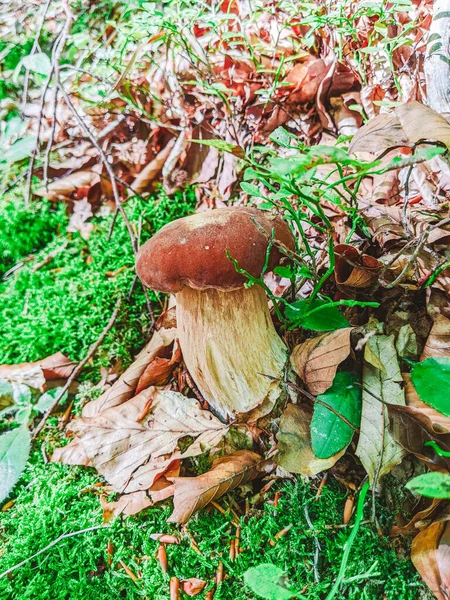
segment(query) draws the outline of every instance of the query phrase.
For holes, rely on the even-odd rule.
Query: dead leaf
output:
[[[200,408],[196,400],[178,393],[150,388],[142,392],[127,402],[105,410],[93,417],[83,417],[71,422],[67,430],[75,435],[75,444],[81,443],[92,464],[97,470],[113,487],[116,492],[129,493],[150,488],[157,478],[167,470],[174,460],[199,455],[217,444],[229,429],[209,412]],[[175,453],[178,441],[187,436],[197,438],[183,454]],[[138,418],[151,398],[152,400],[150,411],[139,423]],[[53,456],[53,461],[59,460],[65,455],[61,453]]]
[[[134,515],[151,506],[152,503],[145,491],[138,491],[130,494],[123,495],[115,502],[108,502],[104,496],[100,497],[101,506],[103,510],[103,522],[108,523],[118,516],[121,515],[127,516]]]
[[[133,189],[137,194],[141,194],[150,188],[151,185],[162,171],[163,167],[175,144],[175,140],[170,140],[166,145],[156,156],[150,163],[146,165],[136,177],[132,184]]]
[[[429,357],[450,357],[450,319],[442,315],[438,315],[434,322],[425,345],[421,358],[422,361]]]
[[[450,125],[445,118],[437,113],[429,107],[416,101],[412,101],[397,107],[390,114],[381,114],[371,120],[360,129],[354,137],[349,147],[349,152],[370,152],[377,153],[395,147],[412,147],[421,140],[438,140],[450,148]]]
[[[167,521],[184,524],[190,519],[192,515],[211,502],[219,498],[227,492],[263,474],[262,466],[265,461],[259,454],[246,450],[241,450],[231,455],[222,457],[214,461],[211,470],[197,477],[180,477],[170,478],[174,485],[174,511]]]
[[[335,265],[335,277],[336,283],[339,289],[346,288],[353,288],[362,289],[372,287],[377,280],[382,267],[382,263],[372,256],[362,254],[353,246],[346,244],[338,244],[334,249],[336,258]]]
[[[176,341],[171,358],[167,358],[158,356],[147,366],[144,372],[139,379],[136,389],[136,394],[137,394],[144,389],[151,386],[161,386],[168,382],[174,369],[181,359],[181,351],[179,346]],[[163,349],[167,349],[166,345]]]
[[[9,379],[14,373],[21,372],[25,372],[36,367],[40,368],[45,379],[48,380],[61,379],[68,378],[77,364],[76,362],[72,361],[61,352],[58,352],[45,358],[34,362],[26,362],[13,365],[0,365],[0,378],[5,379]]]
[[[313,395],[318,395],[324,393],[332,384],[339,364],[347,358],[350,352],[350,334],[353,328],[344,328],[309,339],[294,348],[291,357],[291,365]]]
[[[57,200],[65,200],[71,196],[77,189],[90,188],[95,184],[100,183],[100,176],[96,173],[92,171],[84,171],[82,170],[63,177],[49,184],[46,189],[44,186],[33,192],[37,195],[54,201]]]
[[[138,355],[135,360],[130,366],[109,389],[96,400],[92,401],[85,405],[82,412],[82,417],[93,417],[106,409],[118,406],[131,398],[134,394],[139,381],[148,365],[153,361],[155,357],[161,354],[164,348],[172,344],[176,336],[176,329],[162,329],[155,331],[150,341]]]
[[[73,211],[68,224],[67,229],[68,232],[80,232],[82,238],[86,240],[88,239],[94,227],[93,223],[87,222],[93,215],[93,212],[91,204],[86,197],[85,199],[78,200],[74,202]]]
[[[450,522],[441,521],[432,524],[414,538],[411,550],[411,560],[425,582],[434,595],[437,600],[448,600],[450,596],[449,582]]]
[[[76,439],[65,446],[60,448],[56,448],[52,456],[52,461],[69,465],[92,466],[90,458],[88,457],[80,440]]]
[[[207,582],[203,580],[195,578],[191,578],[184,580],[180,581],[180,587],[183,592],[187,595],[191,597],[196,596],[202,592],[205,587]]]
[[[327,459],[320,459],[315,456],[311,447],[310,432],[310,425],[313,412],[311,408],[305,405],[300,405],[288,404],[281,417],[280,424],[280,430],[277,436],[277,447],[279,451],[275,459],[278,465],[287,471],[304,475],[313,476],[320,472],[330,468],[343,456],[345,449],[333,456]]]
[[[390,433],[388,415],[385,404],[404,405],[405,401],[401,376],[394,341],[394,336],[375,335],[370,337],[365,346],[363,372],[362,412],[359,441],[356,452],[369,476],[372,485],[376,483],[396,465],[400,462],[406,453]]]
[[[429,517],[435,512],[442,502],[442,499],[433,499],[429,506],[415,514],[411,520],[404,526],[393,525],[389,534],[390,536],[407,535],[415,534],[418,529],[423,529],[430,521]]]

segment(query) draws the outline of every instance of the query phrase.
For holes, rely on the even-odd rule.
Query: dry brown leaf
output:
[[[306,385],[310,392],[314,395],[323,394],[332,384],[339,364],[347,358],[350,352],[350,334],[353,328],[344,328],[309,339],[294,348],[291,357],[291,363],[293,368]]]
[[[140,194],[148,190],[151,185],[162,171],[163,167],[175,144],[175,140],[170,140],[166,145],[156,156],[150,163],[146,165],[136,177],[132,185],[133,190],[137,193]]]
[[[189,578],[180,582],[180,587],[183,592],[187,595],[191,597],[196,596],[202,592],[205,587],[207,583],[206,581],[196,578]]]
[[[52,462],[57,462],[69,465],[92,466],[90,459],[87,455],[80,440],[76,439],[65,446],[55,450],[52,457]]]
[[[412,101],[397,107],[390,114],[381,114],[371,120],[360,129],[354,137],[349,147],[349,152],[369,152],[378,153],[390,148],[399,146],[410,147],[422,140],[433,139],[441,142],[450,148],[450,125],[446,119],[427,106],[416,101]]]
[[[70,217],[69,223],[67,227],[67,232],[80,232],[81,237],[86,240],[88,239],[94,227],[93,223],[87,221],[93,216],[93,212],[91,204],[86,197],[82,199],[75,201],[73,207],[73,212]]]
[[[159,356],[155,357],[153,361],[147,366],[144,372],[141,376],[136,387],[136,395],[144,389],[151,386],[161,386],[168,382],[174,369],[181,359],[181,351],[179,346],[175,341],[175,344],[171,359]],[[167,349],[166,345],[163,349]]]
[[[415,514],[411,520],[404,526],[393,525],[389,534],[390,536],[407,535],[415,534],[418,529],[424,529],[426,525],[428,525],[431,519],[428,519],[442,503],[442,499],[433,499],[429,506]]]
[[[165,473],[174,460],[201,454],[218,443],[229,429],[209,412],[200,408],[196,400],[178,393],[150,388],[123,404],[105,410],[91,418],[82,417],[69,424],[68,430],[76,435],[75,444],[81,443],[93,466],[119,493],[129,493],[150,488],[158,477]],[[187,436],[197,438],[183,454],[175,453],[178,441]],[[65,453],[54,454],[53,461],[64,460]],[[150,410],[145,417],[141,419],[144,407],[148,406],[152,399]]]
[[[450,357],[450,319],[442,315],[438,315],[434,322],[425,345],[421,358],[422,361],[429,357]]]
[[[335,277],[338,288],[358,288],[362,289],[372,287],[377,280],[382,267],[382,263],[372,256],[366,255],[361,255],[355,247],[347,244],[339,244],[334,248],[336,257],[335,266]]]
[[[122,514],[126,516],[134,515],[138,513],[152,505],[152,503],[145,491],[138,491],[132,493],[123,495],[115,502],[108,502],[104,496],[100,497],[101,506],[103,510],[103,520],[106,524],[116,517]]]
[[[288,404],[281,417],[280,424],[280,430],[277,436],[279,454],[276,457],[276,461],[281,467],[290,472],[311,476],[330,468],[344,455],[345,449],[333,456],[327,459],[320,459],[315,456],[311,447],[310,430],[310,425],[313,412],[311,408],[305,405],[300,405]]]
[[[450,522],[441,521],[432,524],[416,536],[413,541],[411,551],[411,560],[425,582],[434,595],[437,600],[449,600],[450,596],[449,581],[449,553],[450,551],[449,540]]]
[[[138,355],[132,364],[109,389],[96,400],[90,402],[83,407],[82,417],[93,417],[105,410],[119,405],[129,400],[134,394],[139,381],[148,365],[154,360],[154,358],[162,353],[164,348],[172,344],[176,336],[176,329],[162,329],[155,331],[150,341]]]
[[[37,367],[41,369],[44,377],[47,380],[51,380],[64,378],[68,378],[77,364],[60,352],[58,352],[45,358],[34,362],[26,362],[13,365],[0,365],[0,378],[7,379],[17,372],[24,372]]]
[[[52,200],[64,200],[71,196],[78,188],[90,188],[95,184],[100,182],[100,176],[93,171],[81,170],[61,178],[49,184],[46,189],[44,186],[33,192],[37,195]]]
[[[265,461],[259,454],[246,450],[240,450],[231,455],[219,458],[214,462],[211,470],[197,477],[180,477],[170,478],[174,485],[174,511],[167,521],[185,524],[194,513],[198,511],[212,501],[217,499],[227,492],[244,483],[262,475],[262,466]]]

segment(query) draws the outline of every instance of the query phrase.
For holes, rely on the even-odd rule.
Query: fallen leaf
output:
[[[315,403],[313,415],[310,428],[312,449],[317,457],[323,459],[328,459],[342,450],[347,448],[353,438],[354,430],[337,415],[341,415],[356,428],[360,426],[361,412],[361,388],[354,384],[360,380],[353,373],[341,372],[336,374],[332,387],[316,398],[325,404]],[[324,404],[334,408],[337,414],[328,409]]]
[[[187,595],[191,597],[196,596],[202,592],[205,587],[207,583],[206,581],[196,578],[191,578],[184,580],[180,581],[180,587],[183,592]]]
[[[100,176],[96,173],[92,171],[87,171],[81,170],[61,178],[51,183],[47,187],[42,187],[35,191],[34,194],[52,200],[65,200],[71,196],[78,188],[90,188],[94,185],[100,182]]]
[[[36,383],[43,381],[39,375],[39,371],[44,379],[48,381],[51,380],[68,378],[77,364],[60,352],[58,352],[39,361],[19,363],[14,365],[0,365],[0,378],[8,380],[13,380],[18,383],[27,383],[26,379],[29,379],[27,374],[28,372],[32,381],[35,375],[38,374],[38,379]],[[34,388],[39,389],[40,385],[34,386],[30,384]]]
[[[120,493],[127,493],[150,488],[158,476],[165,472],[175,459],[199,455],[217,444],[229,429],[209,412],[200,408],[196,400],[175,392],[149,388],[127,402],[105,410],[93,417],[83,417],[71,422],[67,430],[75,435],[75,444],[81,442],[86,454],[97,471]],[[174,454],[178,441],[187,436],[197,438],[183,454]],[[138,421],[150,399],[152,400],[150,411],[144,418]],[[53,455],[53,461],[61,460],[61,454]]]
[[[382,263],[372,256],[362,254],[354,247],[347,244],[340,244],[335,247],[335,278],[338,288],[350,288],[363,289],[371,287],[378,280],[378,276],[382,268]]]
[[[416,513],[410,521],[406,525],[402,526],[394,525],[389,533],[390,536],[407,535],[415,534],[418,529],[424,529],[428,525],[430,520],[429,518],[441,504],[441,500],[434,498],[430,505],[424,509]]]
[[[287,578],[283,570],[272,563],[262,564],[248,569],[244,574],[244,580],[246,585],[257,595],[267,600],[290,600],[296,596],[295,592],[289,588]]]
[[[450,319],[440,314],[438,314],[435,320],[426,342],[421,358],[422,361],[430,357],[450,357]]]
[[[389,422],[387,410],[384,404],[405,405],[405,400],[400,371],[394,341],[394,336],[374,335],[367,342],[365,347],[363,371],[363,400],[359,442],[357,447],[356,452],[369,476],[372,485],[376,483],[396,465],[400,462],[405,454],[404,450],[395,440],[389,430]]]
[[[129,516],[134,515],[151,506],[152,502],[145,491],[137,491],[132,493],[122,495],[116,502],[108,502],[104,496],[100,497],[101,506],[103,511],[103,522],[108,523],[120,515]]]
[[[94,227],[93,223],[87,221],[93,216],[93,212],[91,204],[86,197],[74,202],[73,213],[71,214],[67,228],[67,232],[79,232],[82,238],[86,240],[88,239]]]
[[[133,190],[139,195],[149,189],[151,185],[162,171],[165,163],[172,150],[176,140],[170,140],[166,145],[156,156],[150,163],[148,163],[136,177],[132,185]]]
[[[134,394],[139,381],[148,365],[153,361],[156,356],[160,355],[165,347],[173,343],[176,336],[176,329],[163,329],[155,331],[150,341],[138,355],[135,360],[130,366],[108,390],[97,399],[86,404],[82,412],[82,417],[93,417],[105,410],[119,405],[129,400]]]
[[[214,461],[211,470],[197,477],[180,477],[170,478],[174,485],[174,511],[167,521],[185,524],[194,513],[198,511],[212,501],[217,499],[227,492],[263,474],[262,466],[265,461],[259,454],[246,450],[241,450],[231,455],[222,457]]]
[[[306,385],[311,394],[316,395],[323,393],[332,385],[339,364],[345,360],[350,354],[350,334],[353,328],[344,328],[309,339],[303,343],[295,347],[291,356],[291,364],[293,368]]]
[[[144,389],[151,386],[161,386],[168,382],[174,369],[181,359],[181,349],[176,341],[171,358],[156,356],[147,367],[139,379],[136,388],[136,394],[137,394]],[[164,345],[163,350],[166,350],[168,347]]]
[[[316,457],[311,447],[310,432],[310,427],[312,416],[312,409],[305,405],[300,405],[288,404],[281,417],[280,424],[280,429],[277,435],[277,443],[278,453],[275,459],[277,464],[289,472],[304,475],[313,476],[320,472],[330,468],[343,456],[344,450],[327,459],[320,459]]]
[[[450,591],[449,588],[449,574],[448,559],[450,550],[449,541],[450,543],[449,534],[450,523],[443,521],[439,521],[434,523],[418,534],[413,540],[411,550],[411,560],[425,582],[434,595],[437,600],[448,600]],[[443,583],[447,589],[443,590]]]

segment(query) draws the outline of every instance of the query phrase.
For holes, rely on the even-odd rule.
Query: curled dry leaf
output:
[[[33,362],[20,363],[13,365],[0,365],[0,379],[5,379],[10,382],[15,383],[22,383],[36,389],[41,389],[47,381],[59,379],[65,379],[69,377],[76,365],[77,364],[60,352],[56,353],[41,360]]]
[[[323,394],[332,384],[339,364],[345,360],[350,354],[350,334],[353,328],[344,328],[309,339],[295,347],[291,356],[291,363],[293,368],[305,384],[310,392],[314,395]]]
[[[421,356],[421,360],[431,357],[450,357],[450,319],[449,319],[443,315],[439,314],[434,322],[425,345],[423,352]]]
[[[311,408],[305,405],[300,405],[288,404],[281,417],[280,424],[280,430],[277,436],[279,454],[276,457],[276,463],[289,472],[312,476],[320,472],[330,468],[344,455],[344,450],[327,459],[320,459],[315,456],[311,446],[310,431],[310,426],[313,412]]]
[[[161,356],[156,356],[147,367],[139,379],[136,389],[136,395],[144,389],[151,386],[161,386],[168,382],[174,369],[181,359],[181,350],[177,341],[175,341],[171,359]],[[161,350],[165,353],[169,349],[165,345]]]
[[[126,403],[105,410],[93,417],[83,417],[72,422],[67,429],[76,435],[75,444],[81,443],[92,464],[97,470],[113,487],[115,491],[129,493],[150,488],[158,477],[167,470],[174,460],[201,454],[218,443],[229,429],[209,412],[200,408],[196,400],[171,391],[160,391],[152,388],[142,392]],[[197,438],[183,454],[174,454],[179,440],[187,436]],[[54,453],[53,462],[63,462],[68,446]],[[142,418],[143,407],[149,407],[147,415]]]
[[[214,462],[211,470],[197,477],[180,477],[170,478],[174,485],[174,510],[168,521],[185,524],[191,516],[212,501],[217,499],[227,492],[263,474],[263,463],[267,462],[259,454],[246,450],[240,450],[231,455],[221,457]]]
[[[335,277],[338,288],[355,288],[362,289],[372,287],[377,280],[382,267],[382,263],[374,257],[368,255],[360,254],[356,248],[347,244],[340,244],[335,247],[336,264],[335,265]]]
[[[431,516],[441,504],[442,500],[435,498],[426,508],[416,513],[410,521],[406,525],[402,526],[393,525],[389,534],[390,536],[407,535],[415,534],[420,529],[424,529],[429,524]]]
[[[434,523],[416,536],[413,541],[411,551],[411,560],[425,582],[434,595],[437,600],[449,600],[450,596],[450,521],[440,521]]]
[[[101,506],[103,510],[103,520],[106,524],[116,517],[122,514],[128,516],[136,514],[152,505],[152,503],[145,491],[137,491],[130,494],[126,494],[122,496],[115,502],[108,502],[104,496],[100,497]]]
[[[402,460],[405,452],[389,431],[389,422],[386,404],[395,405],[405,405],[405,399],[402,387],[403,382],[400,371],[394,341],[394,336],[374,335],[368,341],[365,347],[363,371],[363,400],[359,442],[357,447],[356,452],[369,476],[371,483],[377,482]]]
[[[196,596],[202,592],[205,587],[207,582],[203,580],[196,578],[189,578],[180,582],[180,587],[183,592],[187,595],[191,597]]]
[[[47,187],[42,187],[34,192],[37,195],[54,201],[57,200],[64,200],[68,198],[78,189],[90,188],[94,185],[100,182],[100,176],[93,171],[81,170],[61,178],[51,183]]]
[[[170,346],[173,342],[176,336],[176,329],[162,329],[155,331],[150,341],[138,355],[132,364],[119,378],[111,387],[96,400],[90,402],[83,408],[82,417],[93,417],[104,410],[117,406],[129,400],[134,394],[139,381],[148,366],[155,358],[163,353],[165,347]]]

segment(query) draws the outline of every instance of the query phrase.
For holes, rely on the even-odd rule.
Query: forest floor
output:
[[[427,405],[411,392],[410,371],[435,356],[450,358],[448,211],[447,191],[450,181],[444,148],[449,146],[450,133],[425,107],[423,61],[431,20],[430,2],[332,2],[323,4],[259,1],[80,2],[11,2],[0,23],[0,119],[4,157],[0,159],[0,465],[6,483],[0,483],[0,597],[5,600],[182,599],[195,594],[208,600],[282,599],[447,600],[450,587],[447,558],[431,568],[427,551],[449,552],[448,495],[431,501],[404,488],[430,464],[444,476],[450,466],[439,458],[449,448],[450,414],[433,401]],[[69,422],[86,421],[85,407],[111,390],[155,333],[155,320],[168,311],[165,297],[142,288],[135,276],[135,250],[166,224],[197,211],[251,203],[283,214],[296,234],[294,264],[265,280],[274,305],[282,311],[276,324],[290,351],[316,337],[352,329],[352,349],[335,363],[328,390],[338,367],[359,379],[359,411],[346,413],[352,431],[343,431],[330,456],[314,453],[313,429],[293,458],[282,444],[284,407],[272,414],[272,421],[226,441],[177,465],[177,476],[208,474],[214,456],[252,451],[281,456],[273,470],[226,493],[182,523],[167,522],[173,509],[172,499],[154,504],[117,487],[94,456],[51,459],[58,448],[76,448]],[[381,455],[360,440],[376,435],[364,429],[364,405],[381,393]],[[286,576],[272,592],[246,584],[243,574],[257,565],[276,565]],[[180,359],[158,389],[194,397]],[[413,535],[428,530],[434,542],[415,544],[423,560],[418,573],[410,558]],[[24,433],[24,445],[12,450],[1,442],[12,432]],[[367,473],[374,491],[357,509]],[[387,436],[401,453],[400,459],[384,454]],[[303,381],[307,401],[325,397]],[[75,381],[67,380],[76,364],[89,358]],[[367,366],[378,371],[380,386],[371,385]],[[388,420],[385,403],[403,407]],[[436,455],[422,447],[427,439],[439,446]],[[62,363],[45,367],[43,361],[54,354]],[[428,421],[417,434],[420,410]],[[54,411],[48,407],[67,386]],[[419,140],[431,137],[437,143],[421,146]],[[284,301],[292,284],[294,303]],[[174,536],[162,544],[157,534]],[[308,433],[313,409],[308,403]],[[128,496],[133,507],[119,504]]]

